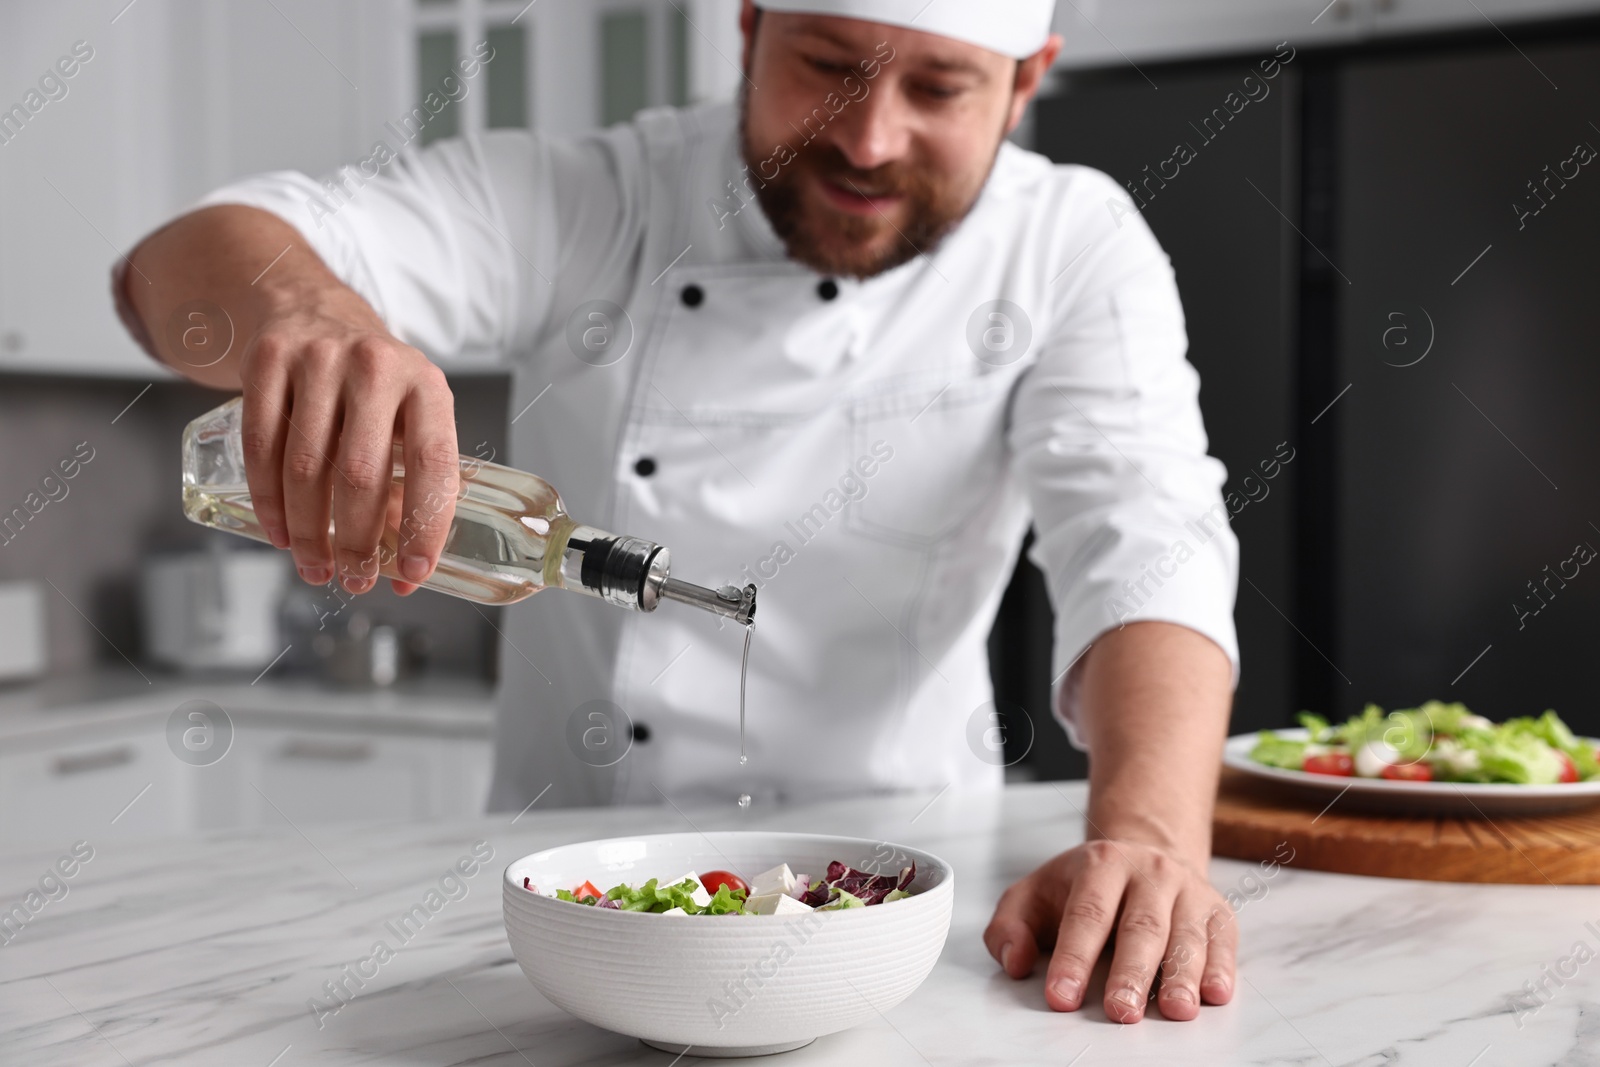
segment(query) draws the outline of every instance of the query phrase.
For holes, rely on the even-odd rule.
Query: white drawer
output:
[[[225,774],[202,774],[197,803],[198,825],[203,827],[309,825],[354,821],[430,819],[477,815],[483,810],[490,771],[490,746],[488,740],[241,726],[235,734],[233,748],[221,763],[201,771],[227,770]]]
[[[83,838],[96,845],[105,840],[158,836],[182,832],[190,825],[190,769],[178,762],[167,748],[163,734],[153,731],[108,733],[99,739],[51,749],[0,755],[0,841],[8,846],[28,844],[56,845]]]

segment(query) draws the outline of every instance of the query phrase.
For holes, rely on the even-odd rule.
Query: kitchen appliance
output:
[[[316,635],[312,640],[313,652],[319,663],[322,676],[340,686],[360,688],[378,688],[390,686],[410,674],[414,660],[403,641],[403,630],[391,624],[373,621],[365,612],[352,612],[345,626]]]
[[[0,682],[15,681],[36,678],[43,674],[46,666],[45,618],[42,589],[38,583],[30,581],[0,582]]]
[[[292,581],[283,598],[279,616],[280,635],[287,652],[273,673],[309,675],[343,688],[383,688],[415,675],[426,666],[432,643],[428,632],[422,627],[396,624],[385,617],[385,613],[352,606],[335,612],[328,611],[321,590]]]
[[[141,612],[146,654],[152,662],[186,671],[265,669],[283,650],[277,622],[279,603],[288,579],[287,557],[277,552],[226,550],[220,541],[209,551],[152,557],[145,565],[141,577]]]

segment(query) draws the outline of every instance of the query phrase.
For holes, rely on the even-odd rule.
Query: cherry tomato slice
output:
[[[1558,778],[1558,783],[1569,783],[1579,781],[1576,767],[1570,756],[1564,752],[1557,749],[1556,753],[1563,766]]]
[[[581,901],[587,898],[592,897],[598,900],[605,895],[590,881],[585,882],[573,890],[574,897]]]
[[[1431,769],[1427,764],[1418,762],[1410,764],[1395,764],[1384,767],[1381,773],[1381,777],[1392,780],[1423,781],[1433,781],[1433,775]]]
[[[1331,752],[1306,757],[1303,762],[1302,770],[1309,773],[1343,776],[1354,776],[1354,766],[1352,757],[1347,753]]]
[[[708,893],[715,894],[721,886],[726,885],[730,891],[743,891],[748,893],[748,885],[743,879],[731,872],[719,870],[714,870],[701,875],[700,879],[702,884]]]

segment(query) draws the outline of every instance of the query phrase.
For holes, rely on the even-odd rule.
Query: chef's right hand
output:
[[[364,302],[332,295],[310,307],[298,306],[268,318],[242,354],[239,370],[243,389],[242,445],[253,507],[273,545],[291,550],[300,578],[321,586],[336,576],[351,594],[369,591],[378,579],[380,537],[387,522],[399,527],[396,592],[409,593],[435,568],[453,515],[459,469],[452,394],[441,371],[419,351],[396,340]],[[403,436],[406,477],[403,500],[391,502],[392,444]]]

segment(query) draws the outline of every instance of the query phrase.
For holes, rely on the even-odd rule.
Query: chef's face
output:
[[[745,41],[742,131],[743,150],[761,206],[792,258],[824,274],[867,278],[928,252],[966,215],[980,193],[1004,136],[1015,127],[1061,43],[1056,36],[1037,54],[1022,61],[942,36],[849,18],[780,12],[759,13],[745,0],[742,18]]]

